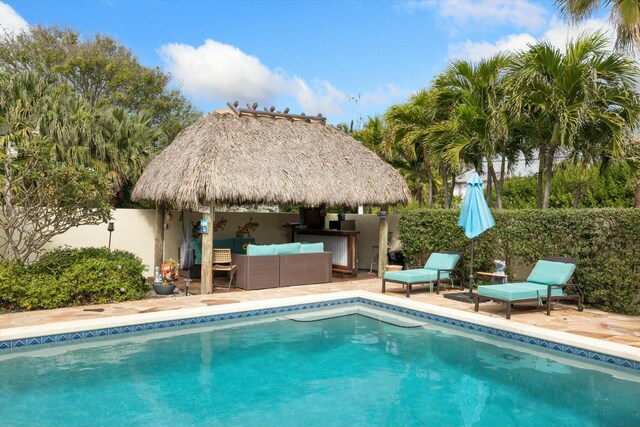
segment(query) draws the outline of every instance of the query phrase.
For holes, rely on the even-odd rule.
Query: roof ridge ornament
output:
[[[260,117],[270,117],[273,119],[279,119],[277,118],[286,119],[292,121],[303,121],[309,123],[314,122],[322,124],[326,124],[326,118],[320,113],[316,116],[308,116],[303,112],[300,114],[289,114],[290,108],[286,107],[283,112],[275,111],[275,107],[271,106],[268,110],[266,106],[262,110],[258,110],[258,103],[254,102],[252,105],[246,104],[248,108],[238,108],[239,103],[237,100],[233,103],[227,102],[228,107],[239,117],[246,116],[250,116],[255,118]]]

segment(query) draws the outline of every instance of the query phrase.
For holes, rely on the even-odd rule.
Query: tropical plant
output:
[[[6,237],[0,244],[2,256],[24,261],[39,251],[50,238],[78,225],[99,223],[109,220],[111,208],[109,200],[127,180],[135,179],[155,149],[153,142],[154,131],[148,129],[144,116],[130,116],[122,111],[91,106],[88,102],[59,85],[52,76],[33,71],[0,75],[0,151],[0,195],[1,201],[0,228]]]
[[[499,54],[477,63],[459,60],[453,61],[444,72],[436,77],[433,84],[437,109],[449,112],[444,119],[434,124],[430,130],[430,141],[435,152],[449,167],[455,167],[461,163],[472,166],[479,172],[483,172],[483,159],[487,164],[487,198],[491,200],[492,186],[496,189],[497,208],[502,208],[501,194],[505,176],[510,164],[514,163],[522,149],[520,145],[521,134],[515,130],[516,119],[512,116],[504,101],[507,88],[504,83],[504,77],[511,58],[507,55]],[[494,162],[495,158],[500,158],[499,177]]]
[[[433,102],[433,92],[422,90],[411,96],[407,103],[393,106],[388,109],[385,115],[385,120],[388,124],[389,130],[387,136],[382,142],[383,157],[389,159],[391,164],[396,166],[406,178],[416,195],[418,206],[422,206],[426,186],[426,199],[428,208],[433,208],[434,192],[437,182],[436,175],[438,170],[433,164],[433,158],[429,141],[431,127],[436,120],[438,114]]]
[[[172,140],[179,131],[199,118],[202,114],[194,110],[190,102],[183,97],[178,90],[169,88],[170,76],[158,67],[153,68],[142,65],[132,51],[109,36],[95,34],[91,39],[83,39],[78,31],[69,28],[49,27],[34,24],[28,32],[8,33],[0,37],[0,68],[9,73],[18,73],[29,70],[35,70],[54,77],[56,82],[65,86],[95,107],[119,108],[134,115],[146,111],[152,128],[159,131],[158,142],[161,146]]]
[[[575,22],[580,21],[589,17],[597,10],[602,7],[611,7],[610,18],[616,28],[617,36],[615,45],[617,49],[630,50],[637,49],[640,44],[640,0],[556,0],[556,3],[561,13],[568,17]]]
[[[516,56],[509,68],[508,83],[510,87],[509,103],[531,126],[528,137],[539,152],[540,164],[540,182],[544,171],[544,184],[541,207],[548,208],[554,160],[561,149],[573,150],[574,156],[584,163],[590,163],[598,149],[593,149],[595,139],[588,132],[597,130],[599,151],[620,159],[624,152],[624,146],[630,139],[630,132],[637,119],[638,97],[634,88],[639,74],[637,65],[630,59],[619,53],[606,51],[606,39],[600,32],[571,41],[563,52],[546,42],[537,43],[524,52]]]

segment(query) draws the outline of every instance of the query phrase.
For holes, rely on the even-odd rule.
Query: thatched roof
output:
[[[350,136],[332,126],[316,123],[236,115],[232,113],[212,112],[184,130],[146,167],[132,194],[133,199],[176,204],[182,207],[205,205],[209,202],[237,204],[250,203],[285,204],[289,203],[310,206],[341,204],[351,206],[362,204],[390,204],[407,202],[410,196],[405,180],[396,170]]]

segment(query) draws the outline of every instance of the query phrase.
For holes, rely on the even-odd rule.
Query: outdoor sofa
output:
[[[247,238],[235,238],[215,239],[212,246],[216,249],[230,249],[232,254],[246,254],[247,247],[251,244],[255,244],[255,239],[251,237]],[[198,279],[201,277],[202,243],[202,236],[199,237],[191,241],[191,246],[194,256],[194,264],[188,271],[188,277],[194,279]]]
[[[236,286],[246,290],[262,289],[331,282],[332,278],[332,253],[324,251],[324,243],[295,243],[273,245],[249,245],[246,255],[232,254],[232,263],[237,266]]]
[[[537,302],[539,306],[546,300],[547,315],[550,315],[550,307],[551,301],[572,300],[577,300],[578,310],[582,312],[583,292],[580,286],[570,281],[575,270],[575,260],[564,257],[550,257],[545,260],[538,261],[525,282],[496,285],[489,285],[479,286],[475,298],[475,312],[479,310],[480,297],[488,298],[494,301],[503,302],[507,305],[506,319],[510,319],[512,304],[516,302]],[[566,288],[572,288],[576,290],[576,294],[566,294]]]
[[[430,291],[433,292],[433,286],[435,283],[436,293],[439,293],[440,285],[441,281],[449,281],[453,283],[454,278],[450,275],[454,272],[458,270],[456,267],[461,257],[461,253],[455,252],[433,252],[425,263],[424,268],[395,271],[385,271],[382,282],[382,293],[386,293],[386,282],[397,283],[404,285],[406,289],[406,297],[409,298],[414,285],[429,285]],[[462,281],[461,273],[460,277]]]

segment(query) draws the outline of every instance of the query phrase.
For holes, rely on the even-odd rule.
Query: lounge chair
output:
[[[577,300],[578,310],[583,311],[582,306],[584,295],[580,286],[570,281],[575,269],[575,259],[563,257],[551,257],[538,261],[525,282],[497,285],[491,285],[479,286],[475,298],[475,312],[479,310],[480,297],[488,298],[494,301],[505,302],[507,306],[506,319],[510,319],[512,304],[516,302],[537,302],[540,306],[546,300],[547,315],[550,315],[550,309],[551,301],[572,300]],[[569,295],[565,293],[565,288],[574,287],[578,293]]]
[[[398,271],[388,271],[384,273],[382,284],[382,293],[385,293],[387,282],[403,284],[406,288],[406,298],[410,297],[411,290],[414,285],[429,285],[431,293],[435,282],[436,293],[439,293],[440,285],[441,281],[449,281],[453,283],[453,279],[451,273],[458,270],[456,267],[461,257],[461,253],[455,252],[446,252],[433,252],[425,264],[424,268]]]

